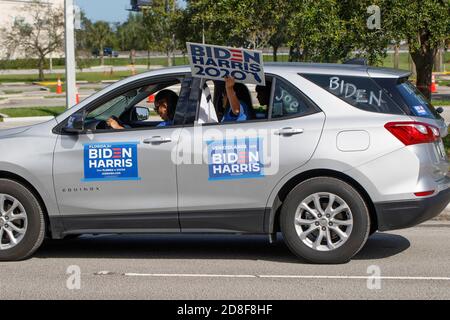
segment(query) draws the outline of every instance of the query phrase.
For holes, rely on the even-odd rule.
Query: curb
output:
[[[0,96],[0,98],[11,99],[20,99],[27,100],[38,99],[42,99],[46,96],[38,95],[35,96],[31,95],[19,95],[15,94],[17,95],[11,95],[5,96],[7,95]]]
[[[34,117],[14,117],[16,118],[7,117],[3,118],[3,122],[7,123],[24,122],[42,122],[54,119],[56,117],[50,116],[38,116]]]
[[[15,86],[28,85],[28,83],[24,82],[2,82],[4,83],[0,83],[1,86]]]
[[[99,82],[101,83],[110,84],[110,83],[114,83],[120,80],[103,80]]]

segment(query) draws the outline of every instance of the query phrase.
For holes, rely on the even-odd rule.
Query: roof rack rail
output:
[[[342,63],[345,64],[362,65],[368,66],[368,62],[366,58],[353,58],[351,59],[346,60]]]

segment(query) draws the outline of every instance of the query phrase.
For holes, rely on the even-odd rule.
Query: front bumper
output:
[[[450,201],[450,188],[446,188],[434,196],[422,199],[403,201],[384,202],[374,203],[376,211],[378,223],[378,230],[383,231],[406,228],[414,226],[430,219],[436,216],[443,211]]]

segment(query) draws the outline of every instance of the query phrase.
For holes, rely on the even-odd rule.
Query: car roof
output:
[[[284,72],[287,70],[291,70],[297,73],[312,74],[342,75],[366,77],[368,76],[375,77],[393,77],[397,78],[402,77],[407,77],[411,74],[409,71],[390,68],[385,68],[369,66],[357,64],[320,63],[309,63],[289,62],[273,63],[274,62],[263,65],[266,72],[270,72],[269,70]]]
[[[410,71],[390,68],[385,68],[354,64],[321,63],[310,63],[288,62],[270,62],[264,64],[264,69],[266,73],[281,75],[285,73],[323,74],[342,75],[350,76],[386,78],[398,78],[409,77],[411,73]],[[190,66],[184,64],[183,66],[169,67],[143,73],[139,75],[161,75],[175,73],[190,73]]]

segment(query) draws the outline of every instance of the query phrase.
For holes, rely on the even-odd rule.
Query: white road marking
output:
[[[437,280],[450,281],[450,277],[423,277],[401,276],[382,276],[378,277],[374,276],[332,276],[310,275],[304,275],[306,276],[298,275],[261,275],[258,277],[265,278],[287,278],[310,279],[365,279],[363,280],[371,279],[394,280]]]
[[[365,280],[370,279],[393,280],[423,280],[446,281],[450,281],[450,277],[431,277],[409,276],[382,276],[378,277],[368,276],[335,276],[313,275],[244,275],[222,274],[168,274],[146,273],[124,273],[125,276],[136,277],[200,277],[223,278],[274,278],[297,279],[351,279],[349,280],[361,279]]]
[[[227,278],[255,278],[258,276],[254,275],[235,275],[207,274],[157,274],[137,273],[124,273],[125,276],[130,276],[151,277],[206,277]]]

